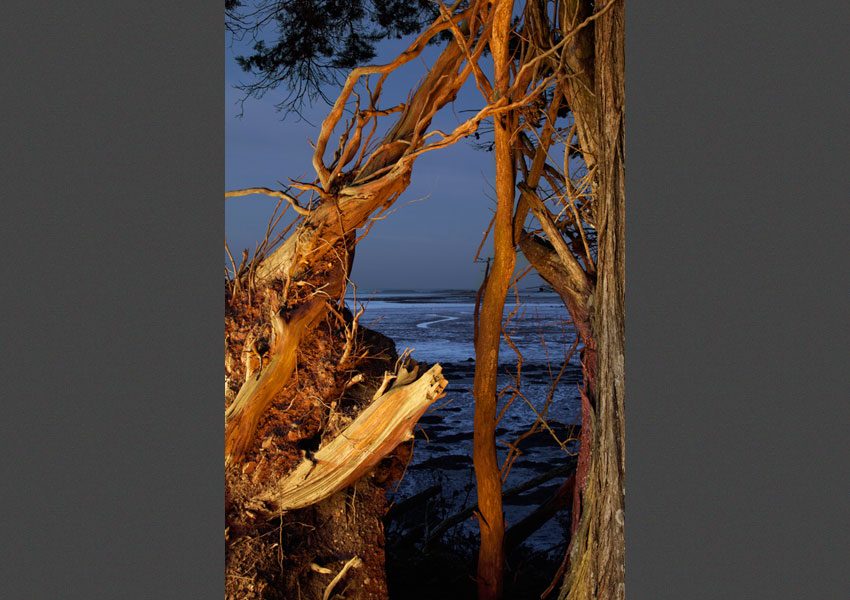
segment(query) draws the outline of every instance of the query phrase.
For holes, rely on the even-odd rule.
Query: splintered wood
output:
[[[310,329],[322,314],[326,306],[323,300],[315,298],[300,307],[285,319],[279,314],[272,315],[271,322],[273,334],[270,363],[257,377],[247,368],[248,375],[236,398],[225,414],[225,465],[228,467],[238,462],[253,440],[257,425],[262,415],[271,403],[274,397],[288,382],[295,367],[297,350],[300,340]]]
[[[276,512],[301,508],[317,503],[358,480],[401,443],[413,437],[413,427],[428,407],[441,397],[447,384],[440,365],[435,365],[417,379],[418,366],[409,372],[403,365],[397,374],[385,376],[384,385],[377,391],[371,404],[339,435],[309,458],[305,458],[292,472],[273,487],[256,498],[267,511]]]

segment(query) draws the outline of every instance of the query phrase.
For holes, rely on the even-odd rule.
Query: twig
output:
[[[341,570],[331,581],[326,588],[323,595],[323,600],[329,600],[329,599],[334,588],[351,568],[359,568],[363,563],[360,557],[354,556],[345,564]]]
[[[295,198],[284,192],[279,190],[274,190],[264,187],[253,187],[225,192],[225,198],[239,197],[243,196],[259,194],[281,198],[289,203],[295,211],[304,216],[309,216],[311,211],[301,206]]]

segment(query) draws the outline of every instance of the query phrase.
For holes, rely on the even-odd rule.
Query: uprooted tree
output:
[[[254,438],[257,423],[275,395],[291,380],[298,344],[329,311],[335,312],[345,293],[357,242],[406,189],[417,157],[457,142],[493,123],[496,203],[493,225],[493,258],[482,285],[476,323],[474,456],[481,537],[477,578],[480,598],[499,598],[502,593],[505,535],[502,502],[502,470],[496,458],[497,370],[505,300],[514,272],[517,248],[562,298],[582,344],[582,430],[573,497],[570,545],[550,592],[561,580],[560,598],[623,598],[624,592],[624,89],[623,21],[624,1],[530,0],[522,5],[504,0],[479,1],[446,5],[430,3],[349,2],[346,14],[321,22],[325,2],[288,3],[260,2],[254,13],[237,13],[238,3],[230,3],[231,28],[245,32],[278,14],[282,37],[318,18],[323,26],[302,31],[300,45],[255,46],[255,55],[241,59],[245,69],[259,74],[259,83],[245,90],[256,95],[282,82],[293,83],[291,105],[335,82],[341,70],[373,57],[372,45],[384,36],[422,31],[407,49],[387,64],[354,68],[341,82],[342,88],[320,128],[313,155],[314,181],[293,181],[287,190],[256,188],[228,192],[229,197],[262,192],[298,214],[288,237],[274,251],[268,244],[236,268],[232,284],[255,290],[277,281],[267,318],[271,334],[266,357],[246,358],[246,378],[225,415],[225,461],[229,468],[237,464]],[[386,106],[381,95],[386,78],[438,40],[444,44],[438,58],[404,102]],[[485,106],[449,133],[430,128],[434,115],[452,101],[468,80],[478,88]],[[348,484],[357,472],[304,465],[283,482],[272,504],[278,508],[292,501],[293,477],[322,475],[313,497]],[[420,384],[423,391],[408,409],[415,415],[443,389],[440,377]],[[405,436],[392,433],[362,442],[387,451]],[[340,451],[367,456],[340,442]],[[347,37],[325,35],[344,29]],[[380,27],[369,26],[370,15]]]

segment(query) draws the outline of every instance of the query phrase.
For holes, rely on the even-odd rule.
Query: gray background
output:
[[[848,278],[846,9],[844,3],[725,2],[702,5],[677,2],[632,3],[627,7],[627,305],[627,591],[629,598],[847,598],[847,404]],[[3,439],[3,596],[39,598],[219,598],[223,587],[221,355],[221,264],[224,112],[221,7],[207,1],[97,7],[29,2],[4,4],[2,125],[4,198],[0,228],[2,248]]]

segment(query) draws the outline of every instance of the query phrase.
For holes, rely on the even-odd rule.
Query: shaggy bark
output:
[[[565,78],[565,96],[574,116],[578,131],[580,146],[584,161],[589,171],[595,167],[599,150],[598,103],[594,93],[594,72],[596,60],[594,53],[594,25],[588,25],[575,34],[567,48],[564,61],[568,71]],[[560,21],[562,32],[565,36],[591,16],[592,9],[588,0],[563,0],[560,4]]]
[[[620,599],[625,597],[624,556],[625,463],[624,400],[624,319],[625,255],[624,132],[624,0],[609,0],[610,8],[597,22],[595,35],[596,93],[599,99],[599,125],[601,144],[597,166],[599,170],[596,214],[598,231],[598,277],[593,326],[597,343],[599,368],[595,402],[591,417],[594,427],[587,478],[582,483],[582,513],[579,527],[571,544],[570,557],[571,568],[561,590],[560,598],[569,600]]]
[[[589,172],[581,190],[573,189],[568,172],[569,144],[564,159],[563,173],[547,164],[541,172],[563,205],[565,218],[558,223],[537,195],[539,172],[534,167],[551,130],[544,129],[535,155],[527,142],[518,144],[519,155],[535,159],[520,187],[522,194],[516,217],[518,244],[534,268],[560,294],[572,318],[582,345],[583,386],[581,391],[582,429],[573,503],[572,541],[562,569],[570,567],[561,595],[573,598],[620,598],[623,579],[623,425],[622,416],[623,394],[623,185],[623,55],[622,0],[597,3],[593,10],[587,0],[563,0],[558,11],[563,36],[573,33],[564,53],[547,55],[547,62],[554,71],[564,70],[557,79],[576,122],[579,152]],[[522,231],[521,223],[530,209],[540,224],[545,238]],[[595,265],[584,234],[585,219],[597,230],[597,255]],[[541,35],[534,39],[542,54],[556,42]],[[538,3],[534,22],[545,22],[545,12]],[[585,209],[580,215],[573,201],[581,197]],[[544,595],[548,595],[562,575],[560,570],[555,582]],[[611,464],[618,465],[616,474],[611,471]]]

